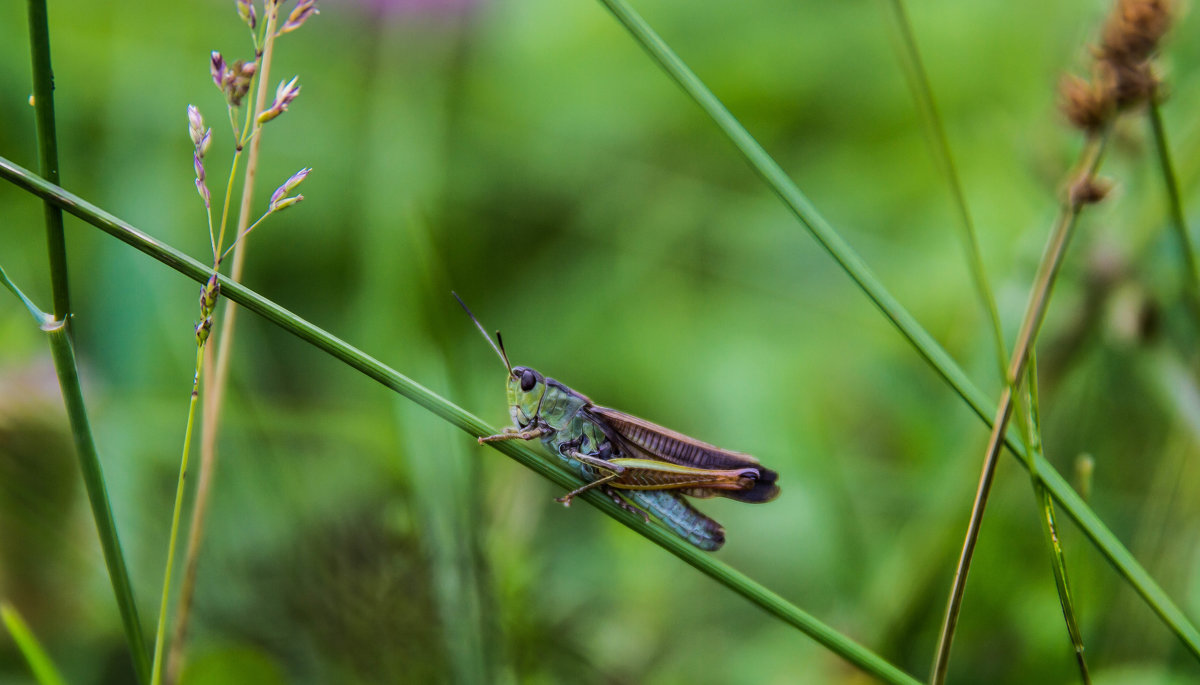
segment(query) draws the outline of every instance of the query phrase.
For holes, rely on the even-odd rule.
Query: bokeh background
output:
[[[250,238],[246,284],[499,426],[507,421],[502,368],[448,293],[455,288],[489,327],[503,329],[510,354],[604,403],[757,457],[780,473],[783,496],[766,506],[702,502],[729,534],[719,557],[918,677],[927,674],[987,435],[985,427],[929,369],[742,161],[733,147],[596,2],[586,0],[336,1],[278,45],[272,80],[299,74],[303,94],[264,134],[259,196],[305,165],[304,203],[273,218]],[[287,334],[243,312],[198,585],[185,682],[827,683],[869,680],[841,659],[588,506],[557,506],[558,488]],[[687,3],[641,0],[635,6],[749,128],[907,307],[993,397],[1000,388],[990,336],[965,266],[956,212],[905,78],[892,8],[885,1]],[[1167,225],[1164,194],[1144,115],[1133,114],[1119,126],[1104,169],[1117,185],[1111,199],[1084,216],[1040,344],[1047,457],[1074,483],[1082,454],[1094,463],[1088,501],[1193,620],[1200,616],[1200,483],[1194,322],[1181,302],[1180,254]],[[50,3],[63,185],[203,262],[210,248],[194,186],[184,108],[195,103],[214,127],[209,186],[218,189],[231,153],[222,99],[208,77],[209,51],[249,58],[250,41],[230,2]],[[1083,142],[1055,109],[1060,74],[1082,69],[1109,2],[931,1],[908,7],[954,152],[1011,343],[1065,177]],[[71,218],[66,230],[84,388],[147,634],[153,633],[193,364],[197,284]],[[12,297],[0,296],[0,594],[18,606],[71,683],[126,683],[133,677],[43,336]],[[950,665],[952,682],[1063,682],[1077,678],[1027,475],[1003,456]],[[1063,534],[1087,651],[1098,683],[1197,682],[1200,666],[1064,517]],[[1163,109],[1188,208],[1200,206],[1200,17],[1183,12],[1161,59],[1171,95]],[[0,156],[37,168],[24,4],[0,3]],[[0,183],[0,264],[46,309],[51,301],[39,202]],[[8,635],[0,636],[0,683],[32,682]]]

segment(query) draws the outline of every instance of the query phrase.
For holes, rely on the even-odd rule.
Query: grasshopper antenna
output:
[[[508,370],[510,375],[512,374],[512,368],[510,363],[504,350],[502,341],[500,337],[499,331],[497,331],[496,337],[500,342],[499,346],[488,334],[466,304],[453,290],[451,295],[453,295],[471,319],[477,328],[500,357]]]
[[[506,365],[509,368],[510,376],[512,372],[512,368],[509,362],[502,339],[500,331],[496,330],[495,335],[498,344],[500,353]]]

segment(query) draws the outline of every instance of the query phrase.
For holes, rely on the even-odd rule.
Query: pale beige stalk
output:
[[[219,338],[217,355],[205,364],[204,385],[210,390],[204,397],[202,410],[201,457],[196,496],[191,519],[186,557],[186,569],[181,588],[167,671],[167,683],[177,683],[183,664],[183,648],[194,591],[198,556],[216,463],[216,443],[220,409],[228,377],[230,351],[235,326],[237,306],[231,301],[226,301],[226,307],[216,334]],[[279,11],[278,3],[268,1],[266,9],[264,38],[254,109],[249,115],[253,122],[235,237],[241,236],[249,225],[263,124],[257,122],[257,116],[268,106],[269,90],[269,75]],[[238,240],[233,252],[232,279],[240,282],[244,267],[246,239]],[[210,345],[208,353],[211,358],[213,353]]]

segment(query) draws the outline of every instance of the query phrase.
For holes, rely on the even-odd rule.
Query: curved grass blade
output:
[[[591,491],[580,496],[597,508],[776,617],[793,626],[864,671],[890,683],[917,685],[918,681],[874,653],[728,565],[699,550],[663,526],[645,523],[642,518],[622,509],[601,493]],[[234,281],[220,277],[222,295],[412,401],[474,437],[496,434],[496,430],[470,413],[349,344]],[[51,200],[63,209],[201,284],[212,276],[211,268],[142,232],[123,221],[0,156],[0,176],[42,198]],[[493,443],[494,447],[524,466],[568,490],[584,483],[552,460],[515,441]]]
[[[740,151],[752,168],[783,201],[819,243],[854,281],[915,349],[990,428],[995,406],[967,377],[958,365],[876,278],[859,255],[841,238],[779,166],[716,97],[651,28],[624,0],[599,0],[670,77],[693,99]],[[1196,657],[1200,659],[1200,632],[1158,585],[1132,555],[1049,462],[1035,456],[1035,461],[1048,489],[1090,540]],[[1025,450],[1013,428],[1005,432],[1004,444],[1024,468]]]
[[[65,685],[65,682],[40,644],[21,616],[12,605],[3,600],[0,604],[0,618],[7,628],[19,650],[25,658],[37,682],[41,685]]]

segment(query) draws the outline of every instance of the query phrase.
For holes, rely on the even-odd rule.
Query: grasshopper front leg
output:
[[[506,427],[501,434],[478,437],[478,443],[482,445],[488,443],[517,439],[526,440],[531,440],[539,437],[549,432],[540,425],[530,429],[520,430],[510,427]]]

